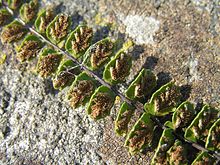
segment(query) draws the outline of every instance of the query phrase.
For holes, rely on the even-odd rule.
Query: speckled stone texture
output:
[[[60,0],[56,1],[48,0],[43,0],[42,5],[54,3],[58,6],[57,10],[72,15],[73,28],[80,22],[84,20],[94,29],[95,33],[94,42],[104,37],[109,36],[115,39],[119,39],[119,45],[129,38],[136,43],[134,47],[130,52],[133,58],[133,65],[131,73],[126,83],[119,87],[123,90],[129,85],[128,84],[140,70],[143,67],[152,69],[154,73],[158,75],[158,87],[170,80],[175,80],[177,84],[181,86],[184,98],[196,103],[205,102],[220,109],[220,17],[220,0],[214,0],[122,0],[118,1],[106,0]],[[119,137],[115,135],[113,128],[118,106],[115,106],[112,111],[111,116],[101,121],[95,122],[86,116],[84,108],[75,110],[71,109],[65,101],[65,94],[68,89],[60,92],[53,89],[51,81],[40,78],[34,73],[34,67],[37,61],[33,61],[28,64],[19,64],[15,57],[13,45],[1,46],[1,52],[6,53],[8,57],[6,63],[0,66],[0,164],[148,164],[152,156],[153,152],[149,151],[133,156],[129,155],[126,148],[123,147],[124,138]],[[132,120],[133,124],[141,112],[137,112]],[[139,27],[136,23],[140,23]]]

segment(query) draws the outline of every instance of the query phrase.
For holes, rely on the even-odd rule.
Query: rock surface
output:
[[[42,4],[50,4],[54,2],[59,5],[58,10],[72,15],[74,28],[80,21],[84,20],[96,31],[95,35],[94,42],[106,36],[110,36],[116,39],[127,40],[130,36],[136,44],[134,48],[131,52],[133,59],[133,66],[131,75],[128,81],[131,81],[143,66],[152,69],[158,77],[158,87],[171,79],[175,80],[178,85],[182,86],[184,97],[195,103],[203,101],[220,109],[220,36],[220,0],[211,1],[205,0],[179,0],[175,1],[171,0],[148,0],[150,1],[140,0],[135,1],[129,0],[116,1],[106,0],[56,0],[58,1],[44,0]],[[25,69],[26,67],[33,68],[34,62],[27,64],[19,64],[15,57],[12,46],[1,46],[2,52],[6,53],[8,57],[7,62],[0,66],[0,164],[148,164],[153,152],[131,156],[127,153],[127,149],[123,147],[123,143],[124,139],[116,136],[113,130],[113,122],[117,112],[116,108],[112,111],[112,115],[105,120],[99,122],[95,122],[86,115],[83,108],[75,110],[71,109],[65,101],[65,94],[68,89],[61,92],[54,90],[50,80],[44,80],[35,75],[31,69]],[[133,120],[138,117],[137,113]],[[134,18],[138,19],[134,23]]]

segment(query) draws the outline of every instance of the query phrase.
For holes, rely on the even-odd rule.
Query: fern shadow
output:
[[[147,69],[154,70],[155,66],[157,65],[158,59],[158,58],[154,56],[150,56],[146,58],[145,62],[146,63],[142,66]]]
[[[110,28],[109,26],[102,26],[98,28],[95,32],[93,38],[92,43],[95,43],[100,40],[109,36]]]
[[[117,35],[117,40],[115,46],[115,51],[119,51],[123,46],[123,44],[124,44],[126,39],[125,38],[125,34],[123,33],[118,32]]]
[[[138,60],[139,56],[140,58],[140,54],[141,54],[145,51],[143,46],[137,45],[136,44],[133,48],[132,53],[131,51],[131,55],[133,59],[134,60]]]
[[[196,113],[200,112],[201,108],[202,109],[204,105],[203,100],[199,100],[196,102],[195,109]]]
[[[156,89],[160,89],[159,88],[172,80],[172,78],[169,72],[159,72],[157,75],[158,80],[157,78],[157,84]]]
[[[144,148],[142,152],[140,153],[144,154],[148,154],[146,153],[151,152],[155,150],[156,150],[157,147],[159,143],[159,141],[163,132],[163,130],[157,126],[156,126],[153,131],[153,136],[152,134],[153,138],[153,139],[151,143],[151,146],[149,147]]]
[[[157,147],[161,136],[163,131],[161,128],[157,127],[156,126],[153,132],[153,137],[152,146],[152,150],[155,150]]]
[[[57,13],[62,13],[66,11],[66,7],[62,1],[61,3],[57,4],[56,3],[54,7],[52,7],[56,14]]]
[[[55,95],[59,93],[59,90],[54,89],[52,80],[48,79],[44,79],[43,84],[44,82],[45,91],[46,95],[51,94],[51,95]]]
[[[180,86],[180,91],[182,95],[181,101],[183,102],[187,100],[190,96],[192,87],[190,86],[192,85],[187,85],[189,84]]]
[[[82,17],[77,11],[75,14],[70,15],[71,21],[72,22],[71,27],[73,29],[77,28],[76,27],[84,22],[85,22],[84,19],[83,15]]]

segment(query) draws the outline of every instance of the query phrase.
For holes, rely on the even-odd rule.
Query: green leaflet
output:
[[[92,29],[87,26],[84,24],[80,25],[78,25],[74,31],[70,33],[70,34],[67,40],[65,45],[65,49],[72,55],[76,58],[82,57],[85,52],[91,44],[91,40],[92,40],[93,33]]]
[[[46,35],[49,40],[53,43],[57,45],[61,48],[64,46],[65,42],[65,40],[69,32],[69,30],[71,23],[70,19],[67,15],[63,14],[60,14],[56,16],[51,23],[47,26],[46,31]]]
[[[10,8],[14,10],[18,9],[23,1],[24,0],[7,0],[8,6]]]
[[[131,57],[132,56],[128,55],[123,49],[121,50],[120,50],[110,62],[105,66],[105,71],[104,69],[103,76],[104,80],[110,83],[111,84],[115,84],[123,82],[129,74],[130,69],[132,64]]]
[[[153,89],[156,85],[156,77],[150,70],[146,69],[143,68],[136,78],[131,84],[128,88],[125,94],[127,95],[125,96],[133,100],[135,99],[137,100],[141,99],[142,101],[145,97],[146,96],[150,95]]]
[[[220,149],[220,119],[218,119],[211,127],[209,131],[208,136],[206,142],[206,148],[209,148],[207,149],[214,151],[218,151],[219,153]]]
[[[200,164],[209,165],[214,165],[215,163],[215,158],[214,158],[209,154],[206,152],[201,152],[192,163],[192,165],[202,165]]]
[[[171,112],[175,111],[176,108],[175,107],[180,103],[180,99],[181,95],[180,92],[179,87],[175,86],[173,82],[170,82],[164,85],[158,90],[153,94],[149,102],[144,105],[145,110],[153,115],[158,116],[163,116],[170,113]]]
[[[184,165],[188,165],[189,163],[187,159],[187,146],[183,145],[181,141],[177,140],[176,140],[174,144],[168,151],[167,158],[170,165],[180,165],[178,164]]]
[[[41,77],[46,78],[50,76],[55,74],[60,63],[62,59],[62,55],[58,53],[53,49],[47,48],[45,48],[41,53],[39,58],[38,61],[37,68],[37,72]]]
[[[135,124],[132,128],[128,135],[127,136],[125,143],[125,146],[128,147],[129,151],[132,155],[142,150],[147,147],[150,147],[153,139],[153,133],[154,125],[151,119],[150,118],[150,114],[146,113],[143,113],[143,114]]]
[[[21,19],[25,22],[28,23],[33,21],[37,15],[38,9],[38,0],[33,0],[28,3],[25,3],[21,6],[20,11],[19,9]]]
[[[95,90],[97,82],[85,72],[82,72],[82,73],[78,75],[73,83],[70,88],[67,95],[67,99],[71,107],[76,108],[77,108],[80,106],[84,106],[90,99]]]
[[[0,9],[0,26],[2,26],[6,24],[12,20],[12,16],[10,12],[6,9],[2,8],[4,9]]]
[[[115,131],[118,135],[123,136],[125,136],[127,133],[128,129],[128,125],[132,116],[134,112],[135,108],[129,105],[128,103],[124,102],[121,106],[118,113],[117,117],[115,121]]]
[[[179,128],[181,129],[186,127],[191,123],[194,118],[196,114],[196,112],[193,104],[187,101],[186,101],[182,103],[178,106],[173,114],[172,119],[173,128],[175,129]]]
[[[38,14],[37,18],[35,22],[35,27],[38,32],[45,35],[46,33],[46,29],[49,24],[54,18],[54,14],[52,10],[53,9],[44,9],[42,10],[38,13]]]
[[[202,109],[197,115],[192,122],[188,128],[186,129],[184,137],[189,140],[193,142],[197,142],[198,139],[205,141],[205,140],[208,135],[208,131],[213,123],[215,122],[218,116],[219,111],[207,105],[205,105]]]
[[[21,39],[27,32],[27,28],[26,30],[25,28],[21,23],[16,20],[14,20],[14,21],[4,27],[1,34],[1,42],[4,43],[9,43],[14,42]]]
[[[172,146],[173,146],[175,138],[173,134],[172,135],[173,130],[170,128],[168,128],[164,130],[160,138],[159,143],[157,147],[156,151],[152,159],[151,165],[162,164],[168,164],[167,156],[167,152],[171,147]]]
[[[94,120],[98,120],[103,118],[109,115],[110,113],[111,108],[113,107],[115,98],[115,94],[108,87],[104,86],[100,86],[100,87],[96,89],[96,90],[90,99],[89,104],[87,108],[87,114],[91,116]]]
[[[37,36],[33,35],[27,35],[24,39],[21,44],[18,48],[17,53],[17,59],[18,57],[19,61],[23,62],[24,61],[28,61],[36,57],[40,50],[44,45],[44,43],[42,43],[42,42]]]
[[[80,70],[79,69],[76,65],[72,60],[64,60],[59,66],[55,77],[53,79],[53,85],[55,89],[59,89],[61,90],[66,87],[71,85],[75,78],[76,73],[77,74],[79,74]]]
[[[114,43],[108,38],[104,38],[106,39],[101,40],[94,44],[90,46],[88,50],[85,53],[83,57],[83,64],[86,64],[90,70],[96,70],[102,66],[107,62],[109,61],[111,56],[113,55],[114,49]]]

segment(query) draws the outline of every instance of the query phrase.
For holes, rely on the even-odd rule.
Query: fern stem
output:
[[[42,35],[29,25],[24,22],[21,18],[17,17],[13,11],[14,10],[12,10],[4,4],[2,5],[14,16],[13,18],[18,21],[26,28],[37,36],[44,42],[53,47],[61,53],[65,55],[71,60],[76,63],[78,67],[85,71],[93,77],[103,85],[106,86],[111,89],[114,93],[120,97],[123,102],[126,102],[131,105],[135,107],[138,112],[144,112],[144,108],[143,104],[138,101],[132,100],[126,97],[125,96],[125,95],[119,92],[116,87],[111,85],[105,81],[97,74],[92,71],[87,67],[84,65],[84,61],[81,63],[69,53],[63,49],[59,48],[59,47],[48,40]],[[207,152],[213,156],[219,161],[220,161],[220,153],[215,152],[211,151],[196,143],[191,142],[185,139],[185,138],[173,131],[173,135],[174,134],[176,138],[189,144],[193,147],[200,151],[203,151]],[[159,119],[155,116],[153,116],[152,115],[151,120],[163,130],[167,128],[166,126],[161,123]]]

